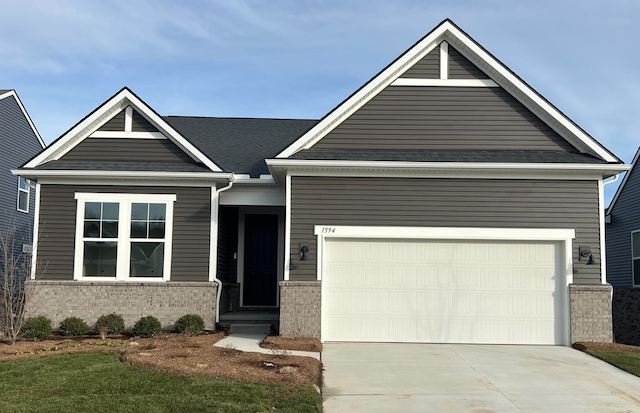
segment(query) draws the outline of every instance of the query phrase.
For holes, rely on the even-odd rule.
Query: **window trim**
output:
[[[29,180],[21,176],[18,176],[17,187],[17,192],[16,207],[17,211],[25,213],[29,213],[30,199],[30,192],[31,186]],[[26,193],[27,199],[26,205],[26,209],[20,209],[20,193]],[[26,189],[22,189],[21,185],[22,180],[25,183]]]
[[[630,239],[631,259],[632,284],[635,288],[636,287],[640,286],[640,284],[636,284],[635,281],[635,265],[634,265],[636,260],[640,260],[640,255],[636,256],[634,256],[634,234],[639,233],[640,233],[640,230],[635,230],[630,232],[631,241]]]
[[[113,193],[75,193],[77,213],[76,218],[76,236],[74,256],[74,280],[87,281],[105,281],[116,282],[120,281],[135,282],[165,282],[170,280],[171,276],[173,225],[173,214],[176,194],[135,194]],[[84,210],[86,202],[117,202],[119,206],[119,223],[117,245],[116,277],[105,277],[83,276],[82,272],[84,256]],[[164,261],[162,277],[130,277],[130,250],[131,242],[137,239],[130,237],[131,225],[131,207],[132,203],[161,203],[166,205],[165,237],[161,240],[164,244]]]

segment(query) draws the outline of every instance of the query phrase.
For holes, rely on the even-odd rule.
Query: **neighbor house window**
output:
[[[161,281],[169,279],[170,266],[173,205],[176,195],[138,194],[76,193],[78,205],[74,278],[90,280],[140,280]]]
[[[640,229],[631,233],[631,238],[632,260],[632,266],[634,285],[640,286]]]
[[[18,177],[18,181],[17,204],[17,211],[28,213],[29,211],[30,186],[28,180],[22,177]]]

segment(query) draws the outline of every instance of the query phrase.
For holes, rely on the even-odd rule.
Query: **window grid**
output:
[[[22,177],[18,177],[17,206],[17,211],[27,213],[29,212],[30,190],[30,185],[28,180]]]

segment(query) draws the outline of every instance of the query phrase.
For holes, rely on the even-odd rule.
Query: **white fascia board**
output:
[[[413,239],[484,240],[560,241],[575,239],[575,229],[544,229],[522,228],[475,228],[453,227],[397,227],[375,226],[348,226],[314,225],[314,235],[326,237],[369,238],[390,238]]]
[[[47,146],[46,145],[25,108],[15,90],[10,90],[5,93],[0,95],[0,100],[11,96],[14,97],[25,118],[28,122],[33,132],[37,138],[39,143],[43,149]]]
[[[207,166],[214,172],[223,172],[220,168],[181,135],[129,90],[125,88],[110,99],[65,134],[24,166],[28,168],[33,168],[45,162],[58,159],[68,152],[97,129],[114,115],[128,106],[132,106],[141,113],[157,128],[191,157]]]
[[[429,172],[453,172],[462,173],[466,171],[490,172],[504,172],[523,173],[532,172],[537,174],[588,173],[600,177],[604,174],[621,172],[629,169],[631,165],[617,164],[578,164],[550,163],[546,164],[536,163],[531,164],[525,163],[481,163],[445,162],[407,162],[385,161],[342,161],[310,160],[276,159],[271,159],[266,161],[270,168],[277,169],[281,168],[290,170],[296,174],[303,171],[312,172],[367,170],[372,171],[382,171]],[[393,172],[388,174],[392,176]]]
[[[122,184],[160,186],[210,186],[218,182],[228,182],[232,180],[232,174],[228,173],[202,172],[165,172],[143,171],[93,171],[71,170],[35,170],[20,169],[11,171],[12,174],[34,180],[44,184],[86,184],[107,185]]]
[[[412,65],[431,51],[438,45],[438,41],[447,30],[450,24],[446,22],[433,30],[433,31],[379,74],[330,113],[311,129],[279,154],[275,158],[287,158],[300,150],[311,147],[337,126],[341,120],[349,116],[375,96],[381,90],[393,82]]]
[[[285,188],[270,185],[257,187],[238,185],[237,180],[231,189],[220,194],[219,205],[239,205],[262,206],[285,206],[286,202]]]
[[[640,157],[640,148],[638,148],[631,163],[630,167],[628,171],[624,176],[622,181],[618,187],[612,200],[606,210],[606,215],[611,214],[618,198],[623,190],[627,181],[633,170],[638,164]]]
[[[480,59],[487,63],[490,68],[496,72],[539,107],[575,136],[603,159],[608,162],[618,162],[618,160],[613,156],[602,146],[582,130],[573,122],[526,84],[512,72],[488,53],[473,40],[464,34],[456,27],[448,22],[444,22],[447,25],[448,37],[450,36],[465,46]]]

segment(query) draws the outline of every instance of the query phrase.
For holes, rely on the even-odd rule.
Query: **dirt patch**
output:
[[[322,367],[320,362],[314,358],[292,356],[276,351],[272,354],[266,354],[243,352],[230,348],[219,348],[212,345],[224,337],[223,332],[212,332],[201,336],[190,336],[182,334],[166,333],[153,338],[110,337],[103,341],[98,337],[90,336],[72,339],[54,336],[39,342],[21,340],[12,345],[0,342],[0,360],[13,360],[76,352],[118,352],[121,356],[121,360],[141,368],[156,370],[175,374],[196,375],[254,382],[290,384],[321,384]]]
[[[267,336],[264,341],[260,345],[261,347],[269,349],[282,350],[295,350],[299,351],[322,352],[322,345],[319,339],[302,337],[298,338],[292,338],[277,336]]]
[[[597,342],[576,342],[571,346],[575,349],[586,352],[593,351],[615,351],[636,352],[640,352],[640,347],[629,345],[617,343]]]

